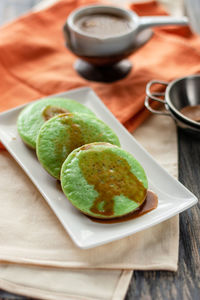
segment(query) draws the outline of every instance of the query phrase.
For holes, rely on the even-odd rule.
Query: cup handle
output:
[[[147,16],[145,17],[140,17],[139,20],[139,29],[145,29],[150,27],[154,27],[168,25],[180,25],[184,26],[188,25],[188,18],[183,16],[183,17],[162,16]]]
[[[159,102],[166,105],[167,107],[167,102],[164,100],[158,97],[159,96],[165,96],[165,92],[151,92],[151,88],[154,84],[158,84],[167,86],[168,84],[168,82],[155,80],[153,80],[149,82],[146,87],[146,96],[145,101],[144,103],[146,108],[151,112],[155,114],[163,115],[172,117],[171,116],[171,115],[166,109],[165,113],[164,111],[159,111],[152,108],[149,102],[149,100],[151,100]]]

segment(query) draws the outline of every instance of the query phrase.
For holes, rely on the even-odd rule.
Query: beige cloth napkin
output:
[[[10,291],[43,299],[123,299],[127,290],[133,270],[142,270],[159,269],[176,271],[177,267],[179,230],[178,225],[178,217],[173,218],[142,232],[115,242],[92,249],[82,250],[76,247],[42,197],[21,169],[6,151],[0,151],[0,167],[1,171],[0,186],[1,193],[0,198],[0,288]],[[176,141],[176,131],[174,123],[168,118],[153,116],[135,131],[134,135],[164,168],[165,168],[175,177],[177,168]]]

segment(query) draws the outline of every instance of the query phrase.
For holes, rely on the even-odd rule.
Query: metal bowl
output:
[[[200,105],[200,75],[193,75],[189,76],[183,77],[168,83],[163,81],[153,80],[148,83],[146,87],[146,94],[145,105],[147,109],[153,113],[172,117],[176,121],[177,125],[183,128],[196,131],[200,131],[200,122],[195,121],[187,117],[180,112],[181,109],[187,106],[193,106]],[[154,110],[150,104],[150,99],[164,104],[165,106],[165,111]],[[152,86],[156,84],[163,85],[166,87],[165,92],[151,92]],[[161,98],[164,97],[164,99]]]

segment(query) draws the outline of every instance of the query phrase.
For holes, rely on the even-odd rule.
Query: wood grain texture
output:
[[[5,291],[0,290],[0,300],[32,300],[30,299],[34,300],[34,299],[26,297],[24,297],[22,296],[9,293],[8,293]]]

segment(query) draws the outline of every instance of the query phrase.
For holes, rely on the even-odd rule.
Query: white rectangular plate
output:
[[[93,222],[74,208],[58,187],[56,180],[46,173],[39,163],[34,152],[24,145],[17,132],[16,122],[20,111],[24,106],[18,107],[0,114],[0,139],[7,149],[27,174],[46,200],[66,230],[78,247],[85,249],[94,247],[128,236],[157,224],[187,209],[197,203],[197,198],[180,183],[172,177],[160,166],[156,162],[138,142],[133,137],[117,120],[90,88],[79,88],[81,89],[72,90],[55,96],[58,97],[65,97],[73,99],[89,107],[94,113],[114,130],[119,137],[122,147],[133,155],[142,165],[146,171],[149,183],[149,188],[157,194],[159,200],[158,207],[154,210],[143,216],[126,222],[113,224],[102,224]]]

